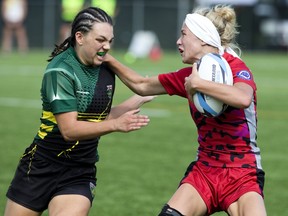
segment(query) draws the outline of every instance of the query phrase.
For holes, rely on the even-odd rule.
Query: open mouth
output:
[[[97,52],[97,55],[102,57],[107,53],[103,51],[104,52]]]

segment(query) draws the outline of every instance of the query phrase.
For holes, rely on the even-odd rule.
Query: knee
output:
[[[167,204],[165,204],[160,213],[158,216],[185,216],[182,214],[177,210],[171,207]]]

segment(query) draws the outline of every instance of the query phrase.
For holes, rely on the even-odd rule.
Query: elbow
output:
[[[72,142],[77,141],[77,139],[73,137],[69,136],[63,136],[63,139],[67,142]]]
[[[238,108],[244,109],[248,108],[251,104],[252,102],[252,98],[250,97],[242,97],[239,101]]]
[[[63,139],[67,142],[71,142],[79,140],[75,135],[75,134],[67,132],[68,131],[63,131],[61,132]]]
[[[128,83],[128,85],[127,86],[135,93],[141,96],[147,96],[151,95],[151,78],[145,77],[141,77],[137,79],[136,79],[132,82]]]
[[[149,96],[149,94],[147,94],[147,91],[142,89],[137,89],[139,90],[135,91],[135,93],[141,96]]]
[[[254,92],[251,86],[250,86],[246,84],[241,83],[237,83],[235,84],[236,88],[235,89],[239,90],[232,95],[236,95],[234,97],[235,101],[237,101],[235,105],[237,108],[244,109],[248,108],[251,104],[253,100],[254,96]]]
[[[144,95],[145,91],[144,93],[140,88],[136,86],[137,87],[130,87],[130,90],[136,94],[142,96],[146,96]]]
[[[135,85],[134,87],[130,88],[134,93],[139,95],[142,96],[147,96],[149,95],[147,90],[146,86],[142,84],[142,85],[140,84]]]

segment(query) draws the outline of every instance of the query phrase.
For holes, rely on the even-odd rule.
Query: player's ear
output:
[[[80,47],[83,43],[84,36],[82,32],[78,31],[75,33],[75,37],[76,43],[80,45]]]

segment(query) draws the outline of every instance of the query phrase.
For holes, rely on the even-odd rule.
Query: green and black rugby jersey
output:
[[[104,64],[97,67],[89,67],[82,64],[77,57],[74,49],[71,47],[65,51],[56,56],[48,65],[43,78],[41,91],[42,103],[43,108],[40,128],[34,140],[35,145],[34,151],[47,158],[69,164],[92,164],[99,160],[97,149],[99,138],[91,140],[84,140],[73,142],[68,142],[64,140],[60,132],[54,115],[65,112],[78,111],[78,120],[84,121],[99,122],[105,120],[110,111],[115,87],[115,74]]]

